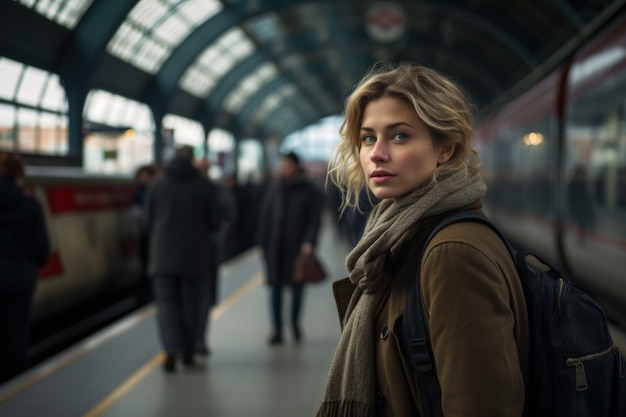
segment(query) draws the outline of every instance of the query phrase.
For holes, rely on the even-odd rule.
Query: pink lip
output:
[[[374,182],[378,183],[382,183],[391,180],[394,176],[394,175],[385,171],[373,171],[370,175],[370,179]]]

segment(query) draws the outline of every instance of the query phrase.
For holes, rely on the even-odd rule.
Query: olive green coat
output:
[[[437,374],[442,390],[442,404],[445,417],[503,417],[523,415],[525,385],[529,372],[529,330],[523,291],[508,251],[496,234],[488,227],[479,223],[464,222],[449,226],[436,235],[426,251],[421,271],[421,291],[423,303],[428,319]],[[394,276],[390,291],[377,315],[377,334],[372,335],[376,345],[376,360],[378,417],[419,417],[419,395],[415,387],[412,371],[403,359],[399,334],[409,288],[417,267],[417,259],[428,234],[438,219],[433,217],[428,224],[420,224],[420,232],[397,254],[388,254],[386,269]],[[345,279],[334,283],[335,296],[342,323],[353,288],[349,280]]]

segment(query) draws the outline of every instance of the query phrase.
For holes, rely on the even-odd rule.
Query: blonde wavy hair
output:
[[[344,119],[339,131],[341,140],[330,159],[327,180],[336,185],[343,197],[340,209],[342,213],[348,207],[353,207],[360,211],[359,200],[360,191],[366,187],[366,179],[361,167],[359,155],[361,143],[361,125],[365,108],[369,102],[385,96],[397,98],[414,108],[417,115],[427,127],[435,146],[454,145],[455,150],[451,158],[445,163],[438,166],[432,175],[432,181],[436,182],[438,177],[446,172],[464,170],[468,175],[471,171],[479,174],[480,156],[471,143],[474,119],[474,108],[467,94],[456,84],[441,74],[429,68],[413,64],[400,64],[396,66],[389,64],[375,66],[366,74],[346,100]],[[367,196],[371,198],[369,188]]]

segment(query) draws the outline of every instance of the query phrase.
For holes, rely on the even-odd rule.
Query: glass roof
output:
[[[277,38],[285,38],[286,34],[278,17],[275,13],[269,12],[258,17],[250,19],[245,25],[246,29],[252,33],[259,42],[265,44]]]
[[[93,2],[93,0],[15,0],[23,5],[32,9],[41,15],[67,28],[71,29],[75,28],[78,22],[89,7]]]
[[[107,46],[107,51],[113,55],[151,74],[156,74],[173,49],[177,46],[198,26],[219,12],[223,7],[219,0],[141,0],[130,12]]]
[[[206,98],[216,85],[219,79],[238,63],[253,52],[255,48],[253,44],[239,27],[234,27],[221,36],[201,54],[191,67],[184,74],[179,84],[180,88],[200,98]]]
[[[619,7],[616,0],[597,0],[573,9],[574,0],[551,0],[542,5],[539,21],[536,7],[519,8],[514,17],[504,8],[489,8],[488,2],[469,0],[449,2],[402,2],[406,15],[406,36],[394,44],[376,41],[367,36],[373,19],[365,20],[371,1],[156,0],[13,0],[14,8],[32,10],[37,16],[20,13],[35,42],[43,36],[51,36],[50,42],[31,47],[28,36],[5,39],[12,48],[7,52],[52,71],[60,69],[65,76],[76,76],[74,72],[64,70],[82,61],[71,54],[93,46],[97,49],[110,37],[105,51],[117,59],[100,61],[103,51],[94,50],[94,59],[86,62],[86,83],[144,101],[151,85],[157,85],[167,103],[154,100],[153,105],[172,106],[170,110],[191,117],[204,117],[206,111],[226,112],[246,119],[261,127],[265,133],[289,133],[288,126],[307,123],[311,119],[340,110],[342,93],[375,62],[382,60],[427,62],[458,78],[477,102],[488,104],[522,78],[524,72],[533,70],[551,54],[559,51],[561,40],[574,38],[581,28],[597,26],[595,22],[606,21]],[[27,108],[53,107],[63,93],[56,78],[32,68],[9,65],[0,59],[0,101],[11,103],[19,100]],[[101,24],[73,34],[72,30],[89,9],[104,11]],[[41,31],[29,26],[39,15],[57,24],[42,25]],[[161,68],[180,46],[181,60]],[[209,103],[217,109],[201,105],[222,82],[222,87]],[[185,102],[175,86],[199,99]],[[104,69],[112,68],[130,76],[110,77]],[[478,55],[465,53],[477,44],[494,46],[475,49]],[[215,125],[229,124],[231,118],[215,118]],[[271,114],[271,120],[264,120],[262,114]],[[207,25],[220,18],[216,27]],[[263,87],[273,82],[271,91]],[[289,89],[297,92],[283,96]]]
[[[259,110],[257,112],[254,117],[254,122],[259,122],[266,119],[270,112],[286,98],[296,93],[296,90],[294,86],[290,84],[283,86],[273,93],[269,94],[263,102],[263,104],[259,106]]]
[[[238,112],[253,94],[257,92],[260,88],[278,76],[279,72],[276,66],[272,63],[266,63],[261,66],[253,73],[249,75],[236,87],[226,99],[224,105],[224,109],[234,114],[238,113]]]

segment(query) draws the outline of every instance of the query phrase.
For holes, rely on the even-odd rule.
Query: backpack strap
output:
[[[434,228],[429,235],[420,253],[415,279],[411,285],[403,318],[404,333],[402,338],[403,342],[404,355],[409,363],[415,370],[415,383],[422,393],[420,397],[421,409],[423,417],[438,417],[443,416],[441,401],[441,390],[434,366],[428,324],[421,301],[420,286],[420,271],[424,254],[431,241],[439,231],[452,224],[465,221],[471,221],[485,224],[495,231],[508,248],[511,254],[515,253],[512,247],[504,235],[483,214],[468,210],[455,212],[443,218]]]

